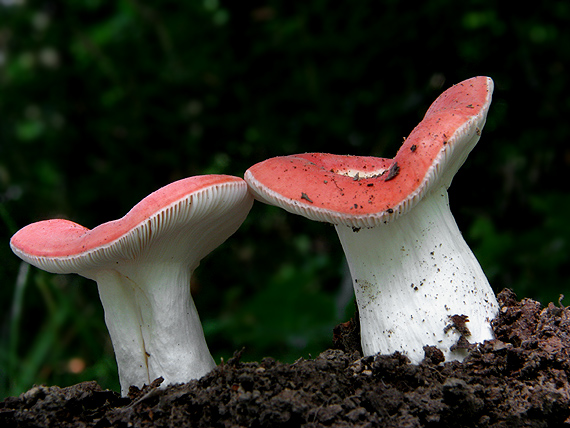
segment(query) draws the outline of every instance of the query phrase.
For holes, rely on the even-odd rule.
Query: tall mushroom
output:
[[[365,355],[401,351],[415,364],[424,358],[424,345],[435,346],[442,350],[447,361],[464,359],[468,342],[475,343],[494,338],[490,322],[497,315],[498,306],[495,296],[478,262],[463,238],[449,208],[447,190],[455,174],[479,139],[491,101],[493,82],[489,77],[477,77],[462,82],[445,91],[432,105],[421,122],[411,133],[393,159],[334,155],[313,153],[273,158],[256,164],[246,172],[245,178],[257,199],[314,220],[334,223],[350,268],[360,317],[362,349]]]
[[[136,205],[121,219],[103,224],[91,230],[67,220],[48,220],[30,224],[19,231],[11,238],[11,247],[14,253],[25,261],[48,272],[64,274],[75,273],[96,281],[105,313],[105,319],[113,345],[118,366],[122,395],[126,394],[130,385],[142,386],[161,376],[165,379],[163,385],[188,381],[202,376],[216,366],[207,346],[197,311],[190,293],[190,276],[203,258],[235,232],[245,219],[254,201],[241,177],[219,175],[206,175],[187,178],[170,184],[152,193]]]

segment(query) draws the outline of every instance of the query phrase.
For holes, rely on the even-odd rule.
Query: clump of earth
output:
[[[496,339],[479,345],[469,345],[469,356],[462,362],[443,362],[441,351],[426,346],[424,362],[412,366],[404,355],[362,357],[359,346],[357,322],[352,321],[339,325],[335,330],[333,349],[327,350],[314,359],[300,359],[291,365],[268,358],[258,362],[242,362],[239,353],[201,379],[160,389],[161,378],[141,389],[131,387],[128,397],[122,398],[117,392],[102,389],[96,382],[86,382],[65,388],[36,386],[17,397],[9,397],[0,404],[0,427],[270,427],[294,426],[303,427],[570,427],[570,309],[551,303],[545,307],[531,299],[518,300],[513,291],[505,290],[498,295],[501,310],[493,325]]]

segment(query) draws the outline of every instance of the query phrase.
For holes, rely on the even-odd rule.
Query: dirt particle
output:
[[[384,181],[389,181],[393,179],[398,175],[400,171],[400,167],[399,167],[397,162],[394,162],[394,164],[392,164]]]
[[[468,337],[472,334],[466,325],[466,323],[470,321],[467,315],[462,315],[457,314],[449,316],[449,320],[452,322],[444,328],[444,333],[447,333],[449,330],[454,329],[462,335]]]

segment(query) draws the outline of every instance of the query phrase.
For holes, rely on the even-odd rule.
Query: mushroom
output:
[[[494,338],[490,323],[497,313],[498,306],[495,296],[477,260],[463,238],[449,208],[447,190],[455,174],[479,139],[491,101],[493,82],[489,77],[476,77],[462,82],[445,91],[429,108],[424,118],[405,141],[393,159],[312,153],[272,158],[252,166],[244,176],[256,199],[310,219],[334,224],[350,268],[360,318],[362,347],[365,355],[403,353],[415,364],[424,358],[424,346],[435,346],[441,350],[447,360],[463,360],[469,343],[477,343]]]
[[[18,231],[11,239],[11,248],[18,257],[39,268],[52,273],[76,273],[97,282],[99,294],[105,311],[105,318],[117,361],[122,394],[126,395],[131,384],[140,387],[160,377],[164,378],[163,385],[185,382],[201,377],[216,366],[208,349],[197,311],[190,292],[190,280],[192,273],[203,258],[235,232],[245,219],[254,201],[242,178],[222,175],[204,175],[179,180],[152,193],[136,205],[121,219],[105,223],[91,230],[68,220],[59,219],[42,221],[31,224]]]

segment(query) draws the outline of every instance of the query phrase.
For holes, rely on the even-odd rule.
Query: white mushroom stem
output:
[[[244,220],[251,205],[251,198],[246,194],[240,194],[209,203],[214,206],[213,213],[194,223],[192,229],[186,226],[186,216],[199,217],[198,196],[186,203],[195,205],[190,215],[180,211],[181,219],[173,212],[167,221],[164,216],[153,216],[144,227],[140,228],[138,238],[131,238],[132,242],[154,240],[154,244],[134,257],[118,257],[117,261],[79,274],[96,281],[105,312],[105,318],[116,356],[122,393],[125,396],[130,385],[141,387],[159,377],[165,378],[162,386],[185,382],[202,377],[215,367],[215,363],[209,352],[197,310],[190,293],[190,278],[202,259],[234,232]],[[162,235],[158,237],[152,232],[162,228]],[[245,208],[239,210],[236,200]],[[205,199],[214,198],[206,192]]]
[[[343,225],[335,225],[350,268],[360,317],[362,347],[365,357],[376,353],[387,354],[399,351],[407,356],[411,362],[417,364],[424,358],[424,345],[436,346],[443,352],[446,360],[462,360],[467,353],[461,349],[452,350],[462,334],[454,325],[450,317],[454,315],[466,315],[469,321],[465,325],[471,334],[463,336],[469,343],[477,343],[494,338],[490,323],[498,311],[498,303],[483,271],[474,255],[464,240],[450,211],[446,188],[442,187],[427,195],[411,210],[394,221],[371,228],[354,229]]]
[[[178,265],[162,263],[131,269],[127,266],[122,266],[116,270],[103,270],[96,273],[92,279],[96,280],[101,300],[105,309],[105,320],[114,348],[120,379],[122,394],[126,394],[130,385],[142,386],[161,376],[165,379],[162,385],[187,382],[188,380],[202,377],[215,367],[215,363],[209,352],[198,315],[189,288],[191,271]]]

